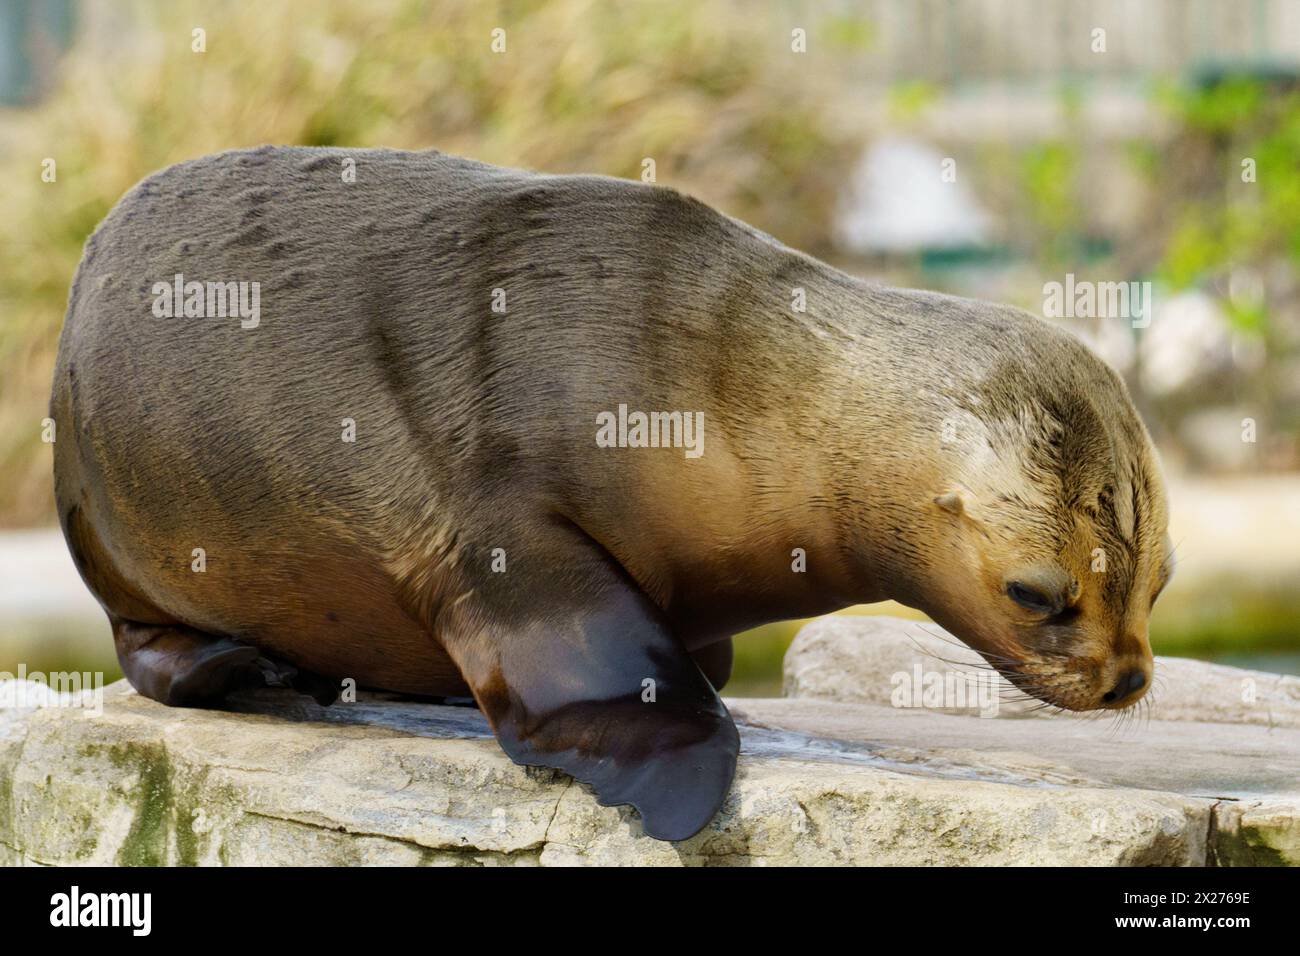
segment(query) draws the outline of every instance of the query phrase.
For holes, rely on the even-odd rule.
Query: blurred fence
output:
[[[1300,4],[1287,0],[1049,0],[847,0],[829,8],[835,11],[829,43],[867,47],[873,54],[853,62],[845,79],[882,83],[916,80],[951,83],[967,80],[1031,80],[1039,78],[1086,76],[1096,79],[1141,78],[1152,74],[1178,72],[1211,61],[1300,61]],[[821,21],[829,5],[811,0],[791,5],[793,20]],[[1093,51],[1093,29],[1105,29],[1105,54]]]

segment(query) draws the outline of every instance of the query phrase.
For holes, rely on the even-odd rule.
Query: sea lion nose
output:
[[[1126,699],[1140,691],[1146,684],[1146,676],[1144,671],[1138,668],[1132,668],[1122,674],[1112,690],[1103,696],[1103,702],[1108,704],[1118,702]]]

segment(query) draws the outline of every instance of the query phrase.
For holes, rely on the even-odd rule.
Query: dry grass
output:
[[[261,143],[437,148],[491,162],[557,172],[581,170],[637,178],[644,156],[656,159],[658,182],[675,185],[800,247],[816,250],[825,243],[833,194],[855,152],[834,129],[833,59],[789,52],[789,25],[736,0],[609,3],[575,0],[546,3],[386,0],[364,3],[302,1],[279,3],[87,5],[88,28],[62,67],[60,87],[37,107],[0,115],[0,174],[5,184],[0,240],[0,525],[27,525],[53,520],[48,448],[39,441],[51,369],[69,283],[87,235],[129,186],[157,168],[205,153]],[[190,32],[197,25],[207,32],[207,53],[191,53]],[[507,53],[490,52],[491,30],[506,28]],[[41,182],[41,161],[57,160],[57,183]]]

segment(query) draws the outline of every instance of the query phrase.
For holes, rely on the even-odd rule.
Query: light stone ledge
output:
[[[728,699],[741,731],[742,752],[735,786],[715,821],[692,840],[670,845],[644,837],[633,810],[600,807],[587,789],[557,772],[517,767],[500,751],[478,711],[373,695],[323,708],[295,695],[270,691],[239,696],[228,711],[169,709],[139,696],[123,682],[107,687],[101,716],[65,708],[0,708],[0,864],[389,865],[1223,865],[1300,863],[1300,727],[1296,679],[1190,662],[1160,661],[1164,687],[1151,718],[1124,727],[1062,715],[1038,719],[986,719],[963,712],[890,706],[892,674],[941,665],[916,647],[917,625],[886,619],[837,617],[814,622],[802,631],[786,659],[786,699]],[[1255,705],[1241,704],[1242,681],[1255,681]],[[958,657],[944,637],[930,634],[950,660]]]

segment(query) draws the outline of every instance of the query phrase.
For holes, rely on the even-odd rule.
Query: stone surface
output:
[[[499,751],[479,711],[373,696],[324,708],[289,693],[241,695],[226,712],[170,709],[138,696],[121,682],[108,688],[98,717],[68,708],[0,707],[0,864],[194,864],[671,865],[879,864],[964,865],[1065,864],[1095,865],[1300,863],[1300,730],[1285,720],[1287,686],[1268,683],[1273,723],[1229,718],[1232,708],[1148,720],[1125,727],[1074,718],[1007,720],[892,705],[873,688],[914,664],[913,624],[832,618],[806,628],[787,658],[788,699],[728,701],[741,729],[742,753],[736,785],[715,822],[691,840],[671,845],[645,838],[633,810],[600,807],[586,788],[555,772],[516,767]],[[1190,669],[1208,687],[1245,679],[1222,668]]]
[[[979,656],[936,625],[885,617],[834,616],[813,621],[800,631],[786,656],[784,667],[784,696],[891,705],[900,679],[897,675],[913,676],[919,666],[924,674],[993,676]],[[1247,670],[1188,659],[1157,657],[1154,687],[1140,708],[1141,719],[1245,724],[1300,729],[1300,678]],[[1037,702],[1005,699],[1022,696],[998,677],[997,683],[1005,695],[998,703],[998,717],[1033,716],[1059,720],[1060,715]],[[967,706],[942,708],[945,712],[971,714],[978,709]]]

